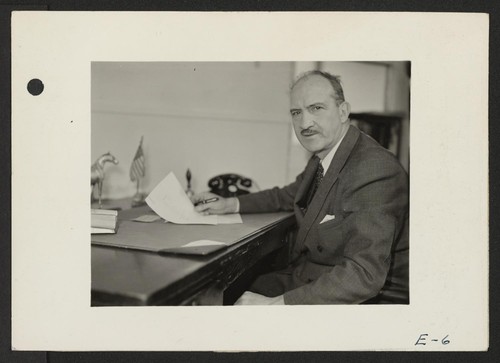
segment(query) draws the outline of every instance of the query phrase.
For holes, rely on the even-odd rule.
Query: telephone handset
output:
[[[252,180],[248,178],[243,177],[237,174],[224,174],[213,177],[209,180],[208,184],[211,192],[218,195],[222,197],[232,197],[245,194],[249,194],[252,186]]]

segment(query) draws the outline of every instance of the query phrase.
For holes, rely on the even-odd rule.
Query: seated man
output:
[[[375,141],[350,124],[350,106],[344,99],[342,87],[337,77],[321,71],[311,71],[299,78],[291,88],[291,116],[295,133],[303,147],[314,154],[301,174],[290,185],[233,198],[221,198],[216,202],[198,205],[195,209],[204,214],[273,212],[278,211],[294,211],[299,228],[290,265],[284,270],[260,275],[235,304],[314,304],[409,303],[408,280],[408,176],[395,157]],[[209,193],[202,193],[193,197],[193,203],[215,196]]]

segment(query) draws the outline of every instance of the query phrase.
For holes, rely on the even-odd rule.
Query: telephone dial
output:
[[[232,197],[245,194],[249,194],[252,186],[252,180],[248,178],[243,177],[237,174],[221,174],[223,175],[216,176],[210,179],[208,183],[211,192],[218,195],[222,197]]]

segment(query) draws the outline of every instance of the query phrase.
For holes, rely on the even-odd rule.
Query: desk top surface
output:
[[[252,234],[247,235],[238,242],[224,250],[205,256],[162,255],[155,252],[141,251],[131,249],[100,246],[93,245],[91,251],[92,276],[91,280],[93,293],[104,293],[109,296],[115,295],[131,301],[137,301],[146,302],[152,298],[156,292],[167,286],[173,288],[188,276],[194,273],[201,273],[210,266],[212,268],[234,252],[239,246],[261,234],[265,233],[281,222],[292,224],[294,219],[292,213],[273,213],[267,214],[243,215],[243,221],[254,225],[256,221],[268,220],[262,228],[260,221]],[[209,230],[215,226],[177,226],[186,229],[193,229],[198,231]],[[125,219],[138,213],[125,211],[120,213]],[[231,229],[230,225],[217,226]]]
[[[154,252],[180,247],[194,241],[209,240],[220,242],[231,245],[257,232],[262,229],[274,224],[287,217],[291,213],[270,213],[248,214],[242,216],[243,223],[211,225],[182,225],[170,223],[166,223],[162,220],[148,223],[133,221],[136,217],[154,212],[147,206],[118,212],[117,234],[102,234],[92,235],[91,240],[93,244],[135,249]]]

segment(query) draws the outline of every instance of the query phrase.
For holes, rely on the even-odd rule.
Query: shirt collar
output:
[[[324,173],[325,175],[327,171],[333,159],[333,158],[341,143],[347,133],[345,133],[339,141],[329,152],[324,158],[320,160],[322,166],[324,171]]]

